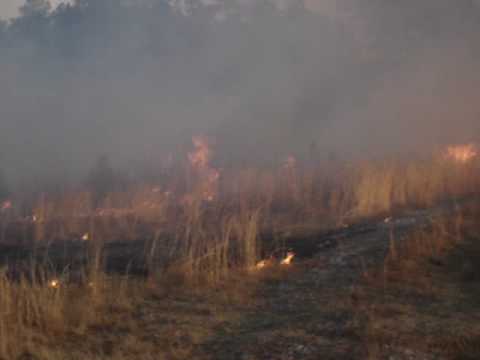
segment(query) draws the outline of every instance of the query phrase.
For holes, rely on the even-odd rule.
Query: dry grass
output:
[[[396,161],[365,161],[354,164],[321,166],[296,164],[289,167],[274,168],[261,170],[252,168],[222,170],[220,178],[211,184],[214,195],[209,201],[204,199],[205,187],[210,183],[201,177],[196,179],[188,172],[181,172],[182,167],[158,179],[158,183],[132,185],[124,190],[106,194],[99,207],[95,208],[92,193],[76,189],[58,194],[40,194],[35,201],[14,197],[15,209],[1,215],[3,240],[19,240],[18,227],[24,227],[22,241],[31,242],[71,239],[93,231],[106,242],[123,239],[131,240],[153,236],[158,229],[175,233],[185,221],[195,224],[206,222],[197,218],[205,216],[240,217],[246,213],[261,212],[260,225],[261,231],[277,227],[315,223],[320,228],[331,228],[343,221],[350,222],[407,208],[429,207],[443,200],[462,197],[477,192],[480,184],[480,167],[477,160],[463,165],[443,158],[433,158],[426,160]]]
[[[187,285],[191,289],[207,289],[218,296],[227,296],[226,302],[236,301],[246,306],[254,284],[247,282],[244,274],[252,271],[265,248],[261,235],[287,232],[294,228],[314,228],[318,231],[410,208],[428,207],[444,200],[458,199],[478,192],[480,182],[479,163],[456,164],[444,159],[431,159],[427,161],[394,162],[368,162],[325,169],[297,165],[267,170],[249,169],[224,171],[215,187],[215,198],[205,200],[206,182],[195,183],[195,175],[178,170],[158,184],[135,185],[123,191],[107,194],[99,208],[94,208],[91,194],[87,191],[72,191],[61,194],[42,194],[27,207],[28,202],[0,215],[2,238],[5,242],[40,245],[61,241],[87,241],[88,262],[79,268],[68,268],[60,274],[48,269],[48,262],[30,265],[31,271],[12,278],[7,267],[0,275],[0,358],[10,359],[33,352],[41,359],[61,359],[62,346],[72,346],[72,339],[90,334],[97,328],[121,329],[121,325],[131,321],[139,304],[152,296],[163,297],[178,291],[178,285]],[[434,296],[441,292],[430,278],[430,271],[425,262],[440,261],[465,238],[472,215],[461,212],[453,218],[433,223],[426,229],[420,229],[407,241],[400,242],[392,234],[390,250],[382,269],[366,274],[367,285],[386,294],[400,284],[402,288]],[[131,241],[144,241],[144,266],[148,275],[145,279],[132,279],[127,274],[107,275],[104,268],[104,245],[118,240]],[[184,341],[182,334],[174,333],[168,341],[153,345],[140,338],[122,338],[129,344],[125,350],[115,352],[103,343],[101,352],[82,348],[81,353],[93,359],[102,357],[133,358],[139,354],[147,358],[161,347],[166,347],[166,358],[173,353],[176,358],[188,358],[195,340]],[[364,308],[363,313],[368,317],[367,338],[371,344],[381,344],[392,339],[376,309]],[[457,342],[468,348],[475,337],[470,333],[462,333]],[[215,317],[219,322],[224,313],[220,310]],[[57,278],[58,287],[48,283]],[[371,354],[381,350],[372,345]],[[206,336],[200,331],[193,338]],[[232,292],[229,282],[236,282]],[[398,308],[390,311],[408,311]]]
[[[368,346],[370,358],[377,359],[406,349],[412,354],[424,358],[474,359],[480,357],[480,349],[477,345],[480,338],[480,329],[477,316],[480,302],[480,289],[475,279],[480,279],[480,269],[477,265],[480,258],[480,230],[478,223],[480,208],[477,201],[458,209],[456,215],[437,219],[423,229],[418,229],[406,239],[396,239],[392,236],[388,253],[381,267],[377,267],[364,273],[364,281],[357,294],[360,299],[356,315],[365,320],[365,341]]]
[[[198,282],[187,288],[173,276],[158,274],[145,280],[123,276],[108,276],[101,271],[95,272],[86,270],[78,280],[71,274],[49,274],[41,272],[35,278],[25,276],[13,281],[4,270],[0,277],[0,359],[36,359],[40,360],[69,359],[192,359],[194,351],[198,353],[197,344],[206,343],[214,335],[217,328],[227,322],[239,322],[243,314],[254,304],[256,288],[262,277],[252,276],[246,277],[240,273],[231,274],[228,281],[217,282],[206,287]],[[53,279],[59,282],[53,286]]]
[[[5,270],[0,275],[0,306],[2,310],[0,314],[0,358],[14,359],[21,355],[32,351],[36,354],[46,353],[51,349],[57,349],[63,344],[68,343],[67,339],[72,336],[82,336],[89,328],[98,324],[104,324],[110,321],[109,316],[122,310],[129,310],[134,305],[133,295],[138,284],[134,284],[126,278],[108,278],[100,273],[94,273],[86,274],[84,279],[72,282],[68,273],[57,275],[41,271],[39,274],[29,276],[23,275],[17,280],[12,280],[8,278]]]

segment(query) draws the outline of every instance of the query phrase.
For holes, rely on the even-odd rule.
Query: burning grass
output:
[[[440,156],[432,156],[429,160],[391,161],[371,161],[354,164],[337,164],[303,163],[291,155],[275,169],[217,169],[213,164],[213,151],[205,137],[193,137],[193,150],[186,155],[187,162],[172,168],[150,183],[131,183],[122,190],[102,191],[103,197],[95,199],[97,192],[87,189],[58,193],[42,193],[34,200],[14,196],[2,203],[0,215],[0,243],[20,244],[35,246],[57,242],[87,242],[99,246],[114,242],[138,241],[144,244],[144,258],[146,271],[173,270],[182,272],[186,278],[211,282],[223,280],[231,270],[248,270],[283,246],[281,240],[299,229],[309,229],[311,233],[326,231],[371,218],[390,215],[406,209],[427,208],[446,200],[458,199],[476,193],[480,187],[480,165],[474,145],[448,147]]]
[[[228,297],[226,302],[248,304],[257,280],[269,274],[287,272],[297,260],[295,252],[285,246],[285,239],[303,231],[313,235],[334,229],[347,228],[357,222],[394,215],[408,209],[428,208],[445,201],[457,201],[478,193],[480,182],[480,169],[475,146],[450,147],[440,156],[433,156],[427,160],[360,162],[356,164],[306,164],[290,155],[280,166],[267,169],[218,169],[213,165],[211,149],[205,137],[194,138],[194,150],[187,155],[188,162],[150,182],[132,183],[121,190],[107,191],[99,201],[93,190],[79,189],[63,193],[43,193],[33,200],[16,195],[0,204],[0,243],[32,249],[31,258],[38,262],[24,267],[9,259],[0,275],[0,355],[9,360],[34,350],[42,358],[56,358],[48,349],[59,349],[55,341],[73,347],[79,336],[90,336],[98,329],[112,328],[121,332],[122,323],[139,324],[136,313],[153,298],[168,298],[170,289],[183,285],[190,289],[208,289],[211,293]],[[442,262],[445,254],[464,240],[467,218],[461,214],[449,221],[434,224],[428,229],[421,229],[408,241],[401,243],[392,236],[390,252],[381,271],[368,274],[367,280],[386,289],[400,281],[403,288],[428,290],[431,297],[437,290],[430,280],[423,261]],[[196,344],[213,335],[174,333],[168,342],[163,336],[154,346],[135,336],[135,344],[116,353],[103,343],[100,350],[81,349],[83,355],[128,358],[131,351],[154,357],[160,346],[165,346],[167,356],[188,359]],[[215,312],[214,327],[228,311],[216,302],[204,312]],[[367,330],[368,341],[378,343],[376,325]],[[376,322],[378,314],[369,309],[366,313]],[[182,328],[176,323],[170,328]]]

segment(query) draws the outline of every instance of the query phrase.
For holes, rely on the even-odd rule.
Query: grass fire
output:
[[[480,133],[477,104],[480,7],[473,1],[426,0],[397,4],[372,0],[306,1],[300,0],[228,1],[10,0],[0,6],[0,242],[0,360],[153,359],[183,360],[454,359],[480,359]]]

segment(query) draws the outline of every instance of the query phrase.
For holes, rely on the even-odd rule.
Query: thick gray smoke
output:
[[[480,8],[475,0],[422,0],[392,1],[368,0],[217,0],[80,0],[53,9],[46,0],[30,0],[21,8],[19,17],[0,25],[0,167],[14,181],[27,178],[74,178],[85,173],[100,155],[107,154],[116,165],[129,169],[159,163],[171,153],[178,154],[193,134],[202,133],[213,137],[222,161],[269,160],[291,153],[306,154],[313,143],[320,152],[364,153],[421,150],[443,143],[471,141],[479,137],[479,89],[477,33],[480,29]]]

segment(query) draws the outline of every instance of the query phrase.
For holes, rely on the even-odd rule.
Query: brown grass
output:
[[[100,273],[85,274],[83,281],[71,282],[68,273],[59,275],[42,272],[38,275],[24,276],[15,281],[9,279],[5,271],[0,274],[0,306],[2,310],[0,314],[0,358],[15,359],[23,353],[35,350],[36,354],[43,351],[59,348],[59,344],[65,343],[67,338],[73,334],[80,336],[90,327],[108,322],[108,318],[112,312],[131,308],[133,301],[134,285],[126,278],[108,278]]]
[[[458,199],[477,192],[480,178],[478,163],[456,164],[440,158],[428,161],[392,162],[368,162],[326,169],[298,165],[294,168],[225,170],[219,180],[217,197],[210,202],[202,198],[203,187],[196,187],[190,175],[182,179],[180,170],[159,185],[135,185],[124,191],[107,194],[100,208],[94,208],[91,193],[82,190],[59,194],[41,194],[31,207],[19,206],[7,214],[1,214],[2,238],[5,242],[41,245],[57,241],[81,241],[83,235],[88,234],[88,263],[78,269],[67,269],[60,274],[48,270],[48,266],[32,265],[32,272],[13,279],[7,276],[9,268],[0,273],[0,358],[11,359],[34,351],[40,358],[53,359],[62,357],[57,343],[69,344],[75,336],[82,336],[97,328],[118,328],[126,311],[131,317],[139,302],[145,301],[145,296],[163,296],[183,283],[197,289],[207,288],[216,293],[228,294],[231,287],[224,285],[234,281],[239,286],[258,261],[265,247],[261,240],[264,233],[286,233],[295,227],[325,230],[341,225],[406,209],[428,207],[445,200]],[[427,229],[420,229],[406,241],[391,237],[390,250],[382,268],[366,274],[367,285],[387,293],[394,284],[435,297],[441,291],[431,279],[425,262],[440,261],[465,238],[467,225],[472,216],[459,212],[454,218],[433,222]],[[126,274],[106,275],[103,262],[105,244],[119,240],[132,241],[145,240],[144,256],[148,277],[144,279],[133,279]],[[393,337],[386,331],[376,309],[363,308],[368,320],[366,336],[370,344],[381,344]],[[164,346],[171,349],[180,358],[188,358],[191,344],[182,350],[182,335],[174,335]],[[466,348],[477,337],[465,332],[457,342]],[[228,301],[249,293],[246,287],[227,296]],[[106,350],[90,352],[92,359],[113,352],[106,344]],[[145,346],[140,338],[130,339],[133,350]],[[48,286],[52,279],[58,279],[59,287]],[[147,359],[152,348],[140,350]],[[128,358],[128,354],[118,353],[116,358]],[[370,352],[381,351],[374,345]],[[248,294],[241,302],[248,303]]]
[[[392,235],[388,253],[381,267],[376,267],[364,273],[364,280],[359,291],[360,304],[357,309],[359,317],[365,319],[365,339],[371,359],[382,358],[400,349],[405,349],[418,356],[437,356],[455,359],[472,359],[480,357],[480,349],[477,345],[480,338],[480,328],[474,314],[478,312],[480,301],[480,288],[472,279],[480,279],[480,270],[472,264],[477,264],[480,258],[480,230],[478,223],[480,208],[477,202],[471,202],[459,209],[455,215],[435,219],[423,229],[418,229],[406,239],[397,239]]]

